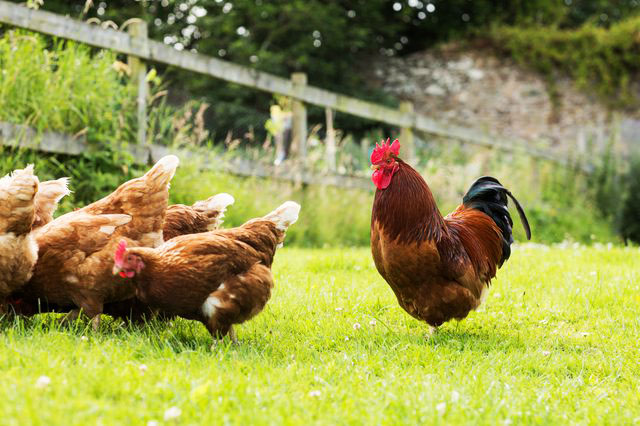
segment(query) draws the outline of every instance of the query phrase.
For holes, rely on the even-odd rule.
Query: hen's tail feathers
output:
[[[12,232],[18,235],[24,234],[30,232],[34,217],[35,212],[34,203],[34,198],[38,188],[39,182],[37,177],[33,173],[33,165],[29,165],[25,168],[16,170],[0,179],[0,232]]]
[[[153,182],[157,182],[157,186],[164,184],[169,184],[174,175],[179,164],[179,159],[174,155],[169,155],[162,157],[143,177]]]
[[[299,204],[292,201],[287,201],[280,206],[272,212],[265,216],[264,215],[264,219],[271,221],[275,223],[277,228],[282,231],[286,231],[290,225],[294,224],[297,221],[301,207]]]
[[[223,223],[223,219],[227,208],[235,202],[234,197],[226,193],[221,193],[208,198],[207,200],[199,201],[193,204],[193,208],[198,211],[205,213],[209,219],[209,229],[216,229]]]
[[[510,256],[510,246],[513,241],[512,228],[513,222],[508,210],[508,200],[507,196],[513,200],[516,206],[521,221],[526,233],[527,239],[531,239],[531,232],[529,223],[522,207],[516,198],[512,195],[510,191],[503,187],[497,179],[489,176],[485,176],[480,178],[474,182],[463,199],[463,203],[466,207],[475,209],[481,211],[491,217],[502,232],[503,236],[503,255],[500,263],[500,267]]]
[[[33,224],[33,228],[37,228],[46,224],[53,220],[53,214],[57,208],[60,200],[71,193],[68,187],[69,179],[70,178],[65,177],[55,180],[41,182],[35,197],[34,202],[36,210],[36,216]]]

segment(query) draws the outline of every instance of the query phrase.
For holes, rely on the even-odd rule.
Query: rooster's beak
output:
[[[377,170],[381,167],[380,165],[372,164],[371,167],[372,170]]]

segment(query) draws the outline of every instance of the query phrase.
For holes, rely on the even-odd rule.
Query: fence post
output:
[[[326,160],[328,167],[329,171],[335,172],[336,168],[336,151],[335,136],[335,132],[333,124],[333,111],[330,107],[325,109],[326,121]]]
[[[415,145],[413,127],[403,127],[400,134],[401,150],[401,157],[406,159],[409,164],[415,165]],[[406,101],[401,102],[399,110],[404,114],[411,115],[413,118],[414,112],[414,107],[412,102]]]
[[[369,148],[371,143],[368,137],[363,137],[360,141],[360,146],[363,158],[368,162],[370,158],[369,152]]]
[[[292,104],[293,119],[292,128],[292,147],[297,159],[298,164],[303,168],[304,168],[306,160],[307,142],[307,115],[306,108],[303,102],[293,99]],[[299,89],[303,89],[307,82],[307,75],[304,73],[291,73],[291,79],[294,90]]]
[[[140,146],[146,145],[147,131],[147,107],[146,103],[148,92],[148,85],[146,80],[147,70],[145,62],[139,58],[134,56],[128,56],[128,65],[130,69],[132,81],[137,86],[137,120],[138,128],[137,141]],[[139,19],[135,19],[130,22],[127,29],[132,39],[132,43],[145,45],[147,43],[148,35],[148,27],[146,22]]]

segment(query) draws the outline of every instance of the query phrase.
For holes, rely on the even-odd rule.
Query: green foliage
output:
[[[300,187],[289,183],[253,178],[240,178],[216,172],[200,172],[196,163],[181,165],[172,182],[171,195],[172,202],[190,204],[197,200],[206,198],[216,193],[227,192],[235,197],[236,203],[230,207],[224,220],[228,226],[237,226],[251,218],[265,215],[287,200],[293,200],[303,205],[299,220],[288,232],[287,244],[310,247],[333,246],[364,246],[369,244],[370,215],[373,198],[373,192],[358,190],[349,190],[326,186],[310,186]],[[213,170],[217,166],[212,164]]]
[[[96,144],[109,145],[115,142],[134,141],[136,129],[135,118],[135,96],[130,85],[124,84],[123,79],[113,67],[117,55],[107,51],[100,51],[94,55],[88,46],[66,41],[48,41],[44,37],[23,31],[11,30],[0,35],[0,120],[29,125],[39,130],[55,130],[71,134],[86,134],[88,140]]]
[[[287,245],[307,247],[365,246],[369,244],[369,231],[373,192],[312,185],[303,187],[276,180],[237,177],[214,171],[217,165],[209,164],[210,170],[201,172],[197,161],[183,161],[171,184],[171,202],[189,204],[220,192],[228,192],[236,198],[236,204],[230,207],[225,219],[227,226],[237,226],[252,218],[265,215],[286,200],[293,200],[303,205],[300,219],[288,232]],[[534,241],[548,243],[570,240],[586,243],[615,241],[613,220],[601,213],[590,188],[590,181],[579,172],[569,168],[564,170],[545,165],[533,164],[524,159],[510,164],[503,158],[495,157],[489,166],[492,175],[498,178],[522,203],[531,225]],[[133,168],[127,160],[108,150],[74,157],[19,151],[0,147],[0,176],[29,163],[35,163],[36,173],[44,180],[70,175],[73,194],[65,199],[59,213],[88,204],[108,194],[124,181],[142,175],[146,168],[142,167]],[[441,212],[446,214],[456,208],[472,181],[484,172],[448,165],[441,159],[420,168],[421,172],[434,192]],[[526,241],[515,210],[511,209],[515,223],[514,232],[516,241]]]
[[[136,143],[137,126],[136,88],[130,82],[127,65],[120,61],[115,53],[104,50],[95,50],[86,45],[49,38],[22,30],[6,30],[0,25],[0,120],[33,127],[38,131],[50,130],[77,136],[84,135],[93,150],[107,150],[120,161],[115,152],[119,146]],[[209,133],[204,127],[204,113],[208,105],[192,101],[179,108],[168,105],[166,85],[154,69],[146,75],[151,90],[147,100],[148,136],[149,142],[163,145],[198,146],[209,140]],[[99,157],[104,153],[95,153]]]
[[[629,171],[625,177],[628,184],[627,198],[625,200],[622,209],[620,221],[620,232],[624,239],[640,244],[640,156],[636,156],[632,163]]]
[[[130,158],[112,150],[105,149],[76,156],[54,155],[0,146],[0,177],[18,168],[22,168],[29,164],[34,164],[35,171],[40,180],[46,180],[55,179],[66,176],[71,178],[70,188],[73,193],[63,199],[57,214],[66,213],[76,207],[82,207],[107,195],[125,181],[141,175],[145,171],[139,166],[134,166]]]
[[[513,27],[496,27],[489,34],[495,45],[523,64],[533,68],[546,75],[553,91],[553,81],[560,75],[567,75],[574,79],[579,87],[599,96],[611,105],[617,107],[639,106],[638,98],[634,92],[635,87],[632,83],[640,71],[640,17],[634,17],[619,22],[608,28],[601,28],[589,23],[576,30],[532,27],[525,28]]]
[[[99,332],[91,332],[91,323],[80,321],[63,328],[54,315],[0,321],[0,407],[5,425],[149,424],[153,420],[161,424],[342,425],[448,424],[455,425],[538,424],[587,424],[632,425],[640,416],[640,347],[637,343],[640,251],[636,248],[535,247],[519,246],[498,273],[481,308],[462,321],[445,323],[436,335],[429,339],[426,325],[411,318],[398,305],[395,296],[376,271],[368,249],[291,249],[286,246],[276,254],[274,265],[275,287],[264,312],[236,328],[240,345],[224,341],[211,351],[211,339],[201,323],[179,319],[171,322],[153,321],[137,328],[104,318]],[[165,411],[174,406],[182,411],[178,419],[163,421]],[[40,376],[50,377],[49,386],[37,385]]]

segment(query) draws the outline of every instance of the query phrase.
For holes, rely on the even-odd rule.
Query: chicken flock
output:
[[[227,207],[235,201],[231,195],[222,193],[191,205],[168,205],[170,182],[179,164],[178,157],[170,155],[161,159],[143,176],[124,183],[108,196],[89,205],[53,219],[53,214],[61,198],[69,193],[67,179],[40,183],[31,166],[13,172],[0,180],[0,309],[3,313],[29,316],[45,312],[67,312],[64,321],[75,320],[81,313],[91,319],[94,329],[98,329],[102,313],[138,320],[156,315],[172,317],[176,315],[201,321],[216,339],[227,335],[236,340],[232,326],[250,319],[265,307],[274,284],[271,267],[276,250],[284,241],[287,228],[297,220],[301,206],[289,200],[264,217],[253,219],[238,228],[218,230]]]
[[[29,316],[45,312],[62,312],[66,322],[83,315],[91,319],[95,330],[99,327],[101,314],[137,321],[178,316],[202,322],[215,340],[228,336],[236,343],[233,325],[244,322],[262,311],[270,297],[274,283],[271,267],[277,248],[282,246],[288,227],[297,221],[301,205],[289,200],[263,217],[253,219],[234,229],[219,229],[225,210],[235,201],[230,194],[221,193],[189,206],[179,204],[169,206],[169,186],[180,160],[170,154],[161,159],[143,176],[124,183],[105,198],[54,219],[53,214],[61,198],[70,193],[67,178],[40,183],[31,165],[0,178],[0,314]],[[372,180],[376,188],[371,220],[371,249],[376,268],[395,294],[400,306],[412,316],[434,328],[451,319],[462,319],[479,306],[496,271],[510,257],[513,222],[508,210],[508,197],[513,199],[528,239],[532,234],[524,210],[512,194],[493,177],[482,177],[473,184],[455,211],[443,218],[426,182],[412,167],[399,158],[400,142],[387,140],[376,147],[371,155]]]

